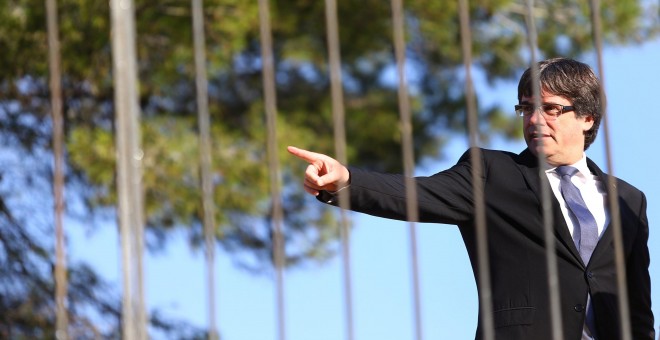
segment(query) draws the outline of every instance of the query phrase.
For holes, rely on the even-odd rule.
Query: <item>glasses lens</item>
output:
[[[516,105],[515,108],[516,113],[520,116],[527,116],[532,114],[534,110],[533,111],[533,107],[530,105]]]
[[[541,105],[542,109],[546,116],[550,116],[554,118],[555,118],[562,113],[562,106],[557,104],[545,104]]]

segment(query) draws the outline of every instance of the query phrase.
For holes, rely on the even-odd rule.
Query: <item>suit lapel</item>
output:
[[[582,261],[578,251],[570,234],[568,227],[560,209],[559,204],[550,187],[548,185],[552,214],[552,223],[558,245],[557,249],[559,253],[563,253],[566,257],[571,259],[578,265],[585,266]],[[519,161],[520,169],[527,184],[534,193],[538,203],[540,216],[543,216],[543,209],[541,187],[538,158],[531,153],[529,149],[525,149],[520,155]],[[543,179],[547,185],[547,177]]]
[[[592,255],[590,262],[594,261],[606,254],[611,257],[611,255],[609,248],[613,241],[612,218],[612,213],[609,204],[609,200],[606,200],[605,204],[610,217]],[[587,157],[587,163],[590,170],[594,174],[604,183],[606,192],[609,196],[608,188],[608,181],[615,179],[607,174],[606,174],[592,161]],[[623,222],[627,219],[624,215],[624,209],[618,209],[621,213],[620,219],[621,221],[622,235],[625,235],[625,226]],[[619,208],[624,202],[620,194],[617,191]],[[614,182],[615,187],[616,189],[616,182]]]
[[[568,226],[559,206],[559,203],[553,193],[551,193],[552,208],[553,216],[553,223],[555,230],[555,234],[558,238],[558,242],[562,244],[570,253],[572,258],[576,264],[586,267],[586,264],[584,264],[570,232]]]

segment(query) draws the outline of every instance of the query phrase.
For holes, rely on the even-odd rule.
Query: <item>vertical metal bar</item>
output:
[[[614,180],[611,180],[606,183],[608,190],[608,201],[611,219],[611,225],[613,233],[614,253],[615,265],[617,276],[618,299],[621,324],[621,340],[632,340],[632,332],[628,299],[628,292],[626,278],[626,272],[621,227],[620,209],[618,199],[618,192]],[[600,78],[600,99],[601,105],[607,164],[608,171],[611,178],[615,177],[611,149],[607,105],[605,91],[605,76],[603,62],[602,27],[600,15],[600,0],[590,0],[590,6],[592,26],[592,34],[597,54],[598,73]]]
[[[60,340],[69,339],[68,330],[68,318],[66,305],[67,291],[66,255],[63,220],[64,200],[64,149],[61,78],[61,60],[59,34],[58,16],[56,0],[46,0],[49,59],[51,103],[52,117],[52,135],[54,163],[54,181],[53,185],[54,197],[55,230],[56,240],[55,283],[56,318],[56,339]]]
[[[276,99],[272,37],[268,0],[259,0],[260,37],[263,68],[263,81],[267,126],[267,145],[272,207],[273,252],[276,274],[276,289],[278,324],[278,340],[285,340],[285,319],[283,277],[283,268],[285,264],[285,259],[282,229],[283,214],[280,190],[280,171],[277,142],[276,128],[277,110]]]
[[[143,155],[140,145],[140,137],[138,96],[137,59],[135,37],[135,13],[133,0],[111,0],[112,44],[116,133],[118,198],[118,216],[121,238],[123,275],[122,338],[126,340],[146,340],[146,318],[143,285],[143,265],[142,261],[143,243],[143,209],[142,174],[141,163]]]
[[[548,282],[552,336],[554,340],[563,340],[558,273],[557,256],[555,250],[555,243],[553,225],[553,218],[551,202],[551,193],[546,173],[548,166],[544,152],[541,148],[538,153],[540,186],[541,188],[541,195],[546,257],[546,263],[548,270]],[[532,90],[535,107],[539,106],[541,99],[540,76],[537,63],[537,35],[533,12],[534,0],[527,0],[526,13],[526,19],[529,49],[531,58],[530,63],[530,68],[532,83]],[[542,129],[538,125],[536,129]]]
[[[213,186],[211,172],[212,163],[211,154],[210,125],[210,118],[208,104],[208,81],[206,71],[205,39],[203,9],[202,0],[192,0],[192,8],[193,30],[197,98],[199,141],[200,173],[201,178],[203,219],[203,230],[205,239],[208,313],[208,340],[215,340],[219,339],[216,323],[215,294],[215,273],[214,269],[215,255],[215,207],[213,199]]]
[[[490,272],[490,266],[488,254],[488,244],[487,227],[485,217],[485,205],[483,188],[481,151],[478,147],[479,143],[479,132],[475,93],[471,72],[472,56],[472,41],[469,16],[469,5],[467,0],[459,0],[459,9],[461,42],[464,66],[466,74],[466,100],[470,153],[472,168],[472,178],[475,212],[476,241],[477,245],[477,258],[479,270],[480,302],[481,319],[483,320],[483,340],[494,340],[494,324],[492,294]]]
[[[337,159],[343,164],[347,164],[344,102],[342,84],[340,50],[336,0],[325,0],[326,9],[327,43],[329,56],[332,105],[334,134],[335,150]],[[342,257],[344,281],[344,288],[346,335],[348,340],[354,340],[353,318],[350,250],[351,246],[349,225],[351,225],[346,212],[350,209],[349,194],[350,186],[339,192],[340,220],[340,226],[342,249]]]
[[[405,66],[406,59],[405,52],[404,23],[404,14],[402,0],[391,0],[393,20],[393,35],[399,84],[398,89],[398,97],[402,138],[402,150],[404,161],[407,218],[409,222],[409,235],[411,256],[414,320],[415,340],[423,340],[423,333],[421,317],[421,306],[417,249],[416,226],[415,222],[419,221],[416,186],[414,178],[414,150],[412,136],[412,121]]]

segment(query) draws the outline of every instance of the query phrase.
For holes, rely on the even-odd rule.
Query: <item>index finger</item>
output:
[[[288,152],[301,159],[311,164],[311,163],[315,163],[320,158],[320,154],[306,150],[291,146],[287,147]]]

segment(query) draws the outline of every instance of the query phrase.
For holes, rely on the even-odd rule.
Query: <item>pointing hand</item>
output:
[[[305,173],[304,187],[307,192],[315,196],[322,190],[333,192],[340,190],[349,184],[350,180],[350,174],[347,168],[338,161],[326,155],[309,151],[291,146],[286,149],[293,155],[309,163]]]

